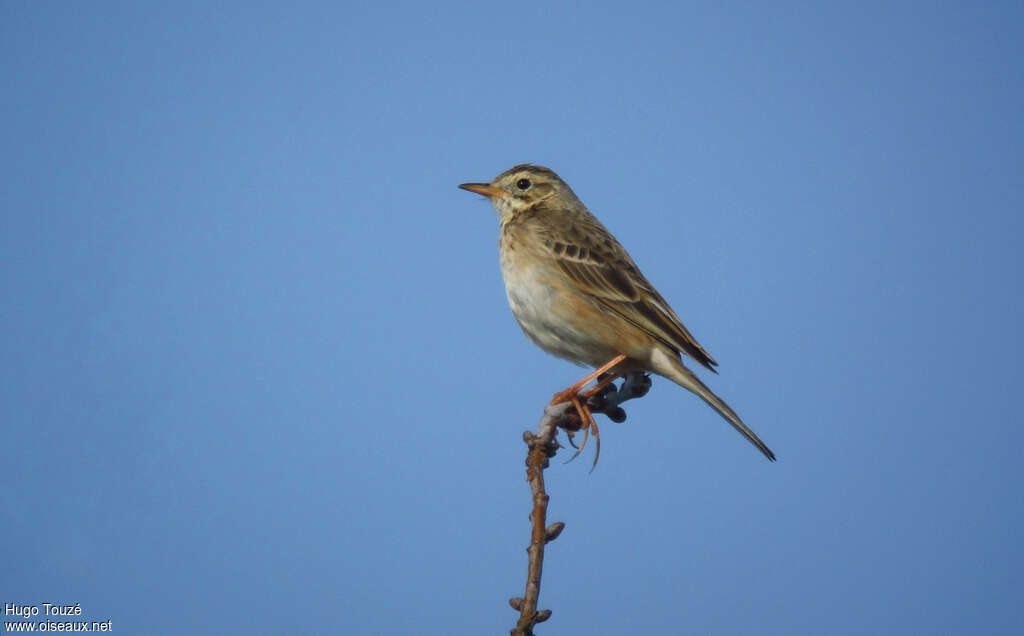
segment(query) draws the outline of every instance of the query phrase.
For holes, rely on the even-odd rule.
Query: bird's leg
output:
[[[550,404],[557,404],[567,401],[571,401],[579,416],[584,434],[583,441],[569,461],[571,461],[583,451],[592,429],[597,445],[594,463],[596,465],[600,452],[600,446],[599,431],[595,419],[586,404],[586,399],[597,393],[620,376],[612,374],[600,379],[594,387],[581,394],[579,390],[624,360],[626,356],[621,354],[616,357],[567,389],[554,395]],[[570,434],[570,442],[572,445],[572,438]]]
[[[600,453],[600,442],[599,429],[587,402],[590,397],[601,392],[606,387],[621,376],[610,374],[603,378],[592,388],[578,394],[571,399],[581,419],[581,427],[584,431],[584,439],[578,448],[574,442],[573,431],[566,430],[570,443],[576,451],[566,463],[573,460],[581,453],[587,442],[591,428],[597,445],[593,467],[595,466]]]
[[[557,404],[568,401],[579,394],[580,390],[596,378],[615,366],[625,359],[625,355],[621,354],[616,357],[581,380],[569,388],[554,395],[549,405]]]
[[[580,393],[580,396],[584,398],[588,398],[601,392],[601,390],[622,376],[613,374],[610,374],[603,378],[599,379],[598,383],[593,387],[584,392]]]

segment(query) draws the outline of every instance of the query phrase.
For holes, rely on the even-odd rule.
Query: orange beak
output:
[[[509,193],[504,190],[490,186],[489,184],[483,183],[463,183],[458,186],[459,188],[489,197],[494,197],[498,196],[502,197],[509,196]]]

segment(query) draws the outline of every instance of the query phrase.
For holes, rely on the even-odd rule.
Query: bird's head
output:
[[[567,184],[559,178],[555,172],[545,167],[528,164],[520,164],[502,173],[488,183],[466,183],[459,185],[460,188],[486,196],[490,199],[499,214],[502,224],[516,215],[552,197],[566,198],[568,202],[577,202],[576,198]]]

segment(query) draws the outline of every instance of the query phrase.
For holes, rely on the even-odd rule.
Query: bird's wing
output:
[[[544,244],[563,272],[586,294],[598,301],[601,305],[634,325],[673,350],[684,352],[713,372],[717,363],[692,336],[669,305],[646,279],[621,245],[595,219],[593,228],[588,225],[584,233],[571,226],[568,231],[545,236]]]

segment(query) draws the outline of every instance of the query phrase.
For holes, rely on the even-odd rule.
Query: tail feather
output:
[[[691,370],[684,366],[678,357],[658,351],[652,361],[655,367],[653,370],[697,395],[715,410],[740,433],[755,446],[771,461],[776,461],[775,455],[749,427],[745,425],[741,419],[729,405],[708,388]]]

